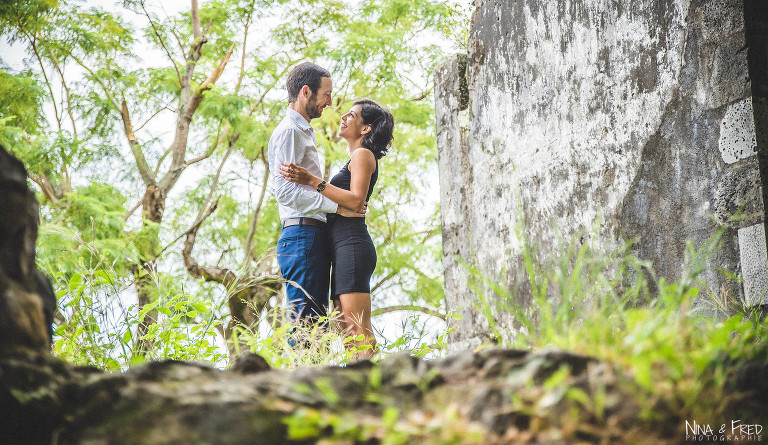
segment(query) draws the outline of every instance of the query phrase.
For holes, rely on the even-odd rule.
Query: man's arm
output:
[[[296,163],[304,157],[305,147],[301,140],[300,130],[288,129],[275,136],[271,142],[274,144],[274,160],[269,169],[273,180],[273,191],[278,203],[304,214],[311,214],[320,212],[333,213],[337,211],[338,205],[331,200],[310,187],[285,180],[278,170],[282,163]]]
[[[331,184],[327,184],[321,193],[341,206],[354,211],[361,211],[366,202],[366,196],[370,186],[370,179],[376,168],[376,158],[370,150],[356,150],[352,155],[351,160],[348,167],[351,175],[350,185],[349,189],[342,189]],[[280,168],[280,172],[286,179],[299,184],[304,184],[316,189],[323,180],[312,174],[305,168],[296,164],[283,164]]]

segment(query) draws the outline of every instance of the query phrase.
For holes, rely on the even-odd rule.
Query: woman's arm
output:
[[[350,191],[339,188],[328,183],[321,193],[339,205],[358,212],[364,208],[370,182],[371,176],[375,170],[376,164],[375,155],[369,150],[362,148],[354,151],[350,161],[349,168],[351,174]],[[291,163],[282,165],[280,171],[286,180],[311,186],[316,189],[322,180],[311,174],[302,167]]]

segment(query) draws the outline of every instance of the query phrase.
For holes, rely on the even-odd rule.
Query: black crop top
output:
[[[348,161],[344,166],[330,181],[331,184],[345,190],[350,190],[351,177],[351,173],[348,168],[350,161]],[[376,167],[371,176],[368,192],[366,197],[366,201],[369,200],[373,192],[378,176],[379,171],[378,160],[376,160]]]

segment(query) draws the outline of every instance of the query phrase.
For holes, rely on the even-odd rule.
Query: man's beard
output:
[[[306,108],[307,115],[312,119],[320,117],[322,113],[322,108],[318,106],[316,95],[313,95],[307,103]]]

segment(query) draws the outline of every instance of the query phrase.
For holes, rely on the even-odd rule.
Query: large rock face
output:
[[[489,348],[480,353],[466,351],[450,358],[429,362],[402,353],[375,364],[365,361],[341,367],[321,367],[280,370],[264,366],[236,371],[219,371],[206,364],[170,361],[150,363],[132,368],[126,373],[104,373],[93,369],[72,367],[47,356],[0,356],[0,432],[4,444],[262,444],[307,443],[498,444],[521,443],[630,443],[653,444],[681,443],[686,434],[685,422],[666,399],[649,393],[605,362],[556,350],[533,352]],[[753,407],[764,402],[765,385],[756,388],[750,381],[747,392],[734,387],[733,406],[749,406],[742,418],[757,419],[762,410]],[[757,367],[765,375],[765,362]]]
[[[520,253],[520,233],[525,233],[544,264],[562,254],[559,242],[577,238],[610,249],[635,237],[635,252],[650,262],[658,275],[674,279],[680,275],[687,240],[698,246],[723,228],[722,247],[709,262],[702,276],[713,290],[747,298],[748,304],[757,305],[768,282],[763,204],[752,94],[748,58],[745,27],[744,0],[658,1],[476,0],[467,55],[445,63],[435,73],[436,106],[443,231],[446,296],[450,307],[461,313],[454,345],[478,342],[488,325],[477,309],[476,296],[467,291],[467,274],[462,262],[474,264],[482,275],[504,282],[524,302],[530,295]],[[727,277],[720,270],[743,276],[743,284]],[[510,318],[499,312],[497,321],[512,326]]]
[[[0,354],[6,351],[12,351],[20,348],[46,352],[50,346],[52,317],[56,305],[54,293],[48,278],[39,271],[35,263],[35,245],[37,234],[39,215],[39,207],[33,192],[28,187],[26,170],[21,162],[0,146],[0,219]]]

